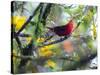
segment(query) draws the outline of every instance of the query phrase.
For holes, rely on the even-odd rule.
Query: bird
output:
[[[51,27],[46,27],[57,35],[60,36],[67,36],[71,34],[73,32],[74,28],[74,24],[75,24],[73,20],[72,18],[67,24],[59,26]]]

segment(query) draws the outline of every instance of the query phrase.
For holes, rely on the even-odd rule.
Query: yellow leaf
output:
[[[45,67],[49,67],[54,68],[56,67],[56,63],[55,62],[51,60],[47,60],[46,63]]]
[[[45,46],[39,49],[39,56],[49,57],[53,55],[55,53],[50,49],[54,47],[52,46],[48,45],[50,46]]]
[[[37,40],[38,44],[40,42],[42,42],[46,39],[42,38],[38,38]]]
[[[47,46],[46,46],[39,48],[39,52],[38,50],[39,56],[45,57],[49,57],[53,55],[55,53],[50,49],[54,48],[54,45],[49,45]],[[37,42],[38,43],[45,41],[45,39],[43,38],[39,38],[36,40]]]
[[[93,37],[93,39],[96,39],[97,35],[97,31],[96,26],[93,22],[93,25],[91,27],[92,30],[91,33]]]
[[[19,30],[23,25],[26,21],[27,17],[26,19],[26,16],[13,16],[12,18],[12,22],[15,27],[16,30]]]
[[[27,37],[26,40],[28,44],[29,44],[32,39],[32,37]]]
[[[53,54],[54,53],[50,50],[46,48],[40,48],[39,51],[39,56],[48,57],[52,56]]]
[[[12,54],[13,56],[13,60],[14,62],[16,58],[14,56],[16,55],[16,51],[14,49]]]

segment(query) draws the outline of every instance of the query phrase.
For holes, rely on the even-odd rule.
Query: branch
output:
[[[18,36],[23,37],[31,37],[31,35],[29,34],[20,33]]]
[[[22,33],[18,34],[17,33],[13,31],[12,33],[11,31],[11,33],[13,37],[11,38],[15,38],[19,36],[20,37],[31,37],[31,35],[30,34],[26,34]]]
[[[58,40],[56,40],[52,42],[48,43],[45,43],[41,46],[37,46],[40,47],[41,47],[54,44],[61,42],[69,38],[71,36],[69,35],[70,36],[65,36],[65,37]]]
[[[22,26],[21,29],[16,33],[18,34],[22,31],[31,20],[34,16],[34,14],[35,16],[37,12],[41,5],[41,3],[35,10],[33,13],[29,18]]]
[[[44,27],[46,23],[46,20],[50,12],[52,5],[53,4],[47,4],[46,8],[44,9],[45,8],[41,8],[40,14],[42,11],[42,13],[39,18],[41,19],[39,20],[43,23]],[[43,7],[44,7],[44,6],[43,5]]]
[[[24,49],[22,47],[22,45],[18,37],[15,37],[16,41],[18,43],[18,47],[20,48],[20,50]]]
[[[24,59],[35,60],[44,60],[53,59],[57,59],[64,60],[75,61],[69,57],[65,56],[66,57],[55,57],[57,56],[53,57],[36,57],[30,56],[18,55],[12,55],[12,57],[15,57],[20,59]]]

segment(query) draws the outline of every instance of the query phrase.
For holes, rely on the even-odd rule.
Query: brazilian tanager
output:
[[[72,20],[74,19],[71,20],[66,24],[62,26],[49,27],[46,27],[49,29],[53,32],[59,36],[66,36],[71,34],[72,33],[75,26],[74,24],[76,23]]]

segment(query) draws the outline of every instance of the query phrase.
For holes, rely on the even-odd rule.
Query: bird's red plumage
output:
[[[59,36],[66,36],[71,34],[73,30],[73,20],[70,20],[66,25],[62,26],[57,26],[53,28],[47,27],[49,29]]]
[[[66,33],[65,31],[66,35],[67,35],[71,34],[73,30],[73,21],[71,20],[66,26]]]

